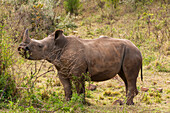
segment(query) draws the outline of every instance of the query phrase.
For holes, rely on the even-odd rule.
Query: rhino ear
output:
[[[26,29],[24,33],[23,40],[23,42],[29,43],[31,39],[29,37],[28,33],[28,29]]]
[[[64,35],[62,30],[56,30],[55,33],[55,45],[59,47],[59,48],[63,48],[67,42],[67,40]]]
[[[63,32],[62,30],[56,30],[55,33],[55,38],[56,40],[59,36],[60,37],[61,34],[62,36]]]

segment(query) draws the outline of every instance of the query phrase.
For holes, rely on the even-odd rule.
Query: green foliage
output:
[[[113,11],[113,7],[116,9],[119,3],[119,0],[105,0],[107,4],[107,6],[111,7]]]
[[[156,60],[155,56],[151,55],[150,56],[146,56],[144,59],[144,63],[145,65],[149,65],[152,61]]]
[[[57,18],[61,21],[55,26],[59,29],[73,29],[77,28],[77,25],[73,22],[74,18],[70,18],[70,13],[68,13],[63,20],[61,17],[59,17]]]
[[[5,99],[12,99],[16,98],[13,96],[15,96],[14,94],[16,89],[15,82],[13,79],[13,78],[9,70],[8,70],[11,65],[12,67],[12,57],[13,53],[11,47],[12,46],[10,37],[6,37],[4,36],[5,32],[3,29],[4,27],[1,23],[0,25],[0,101],[4,100]]]
[[[164,65],[166,66],[162,65],[163,64],[159,61],[155,61],[154,67],[155,66],[157,71],[160,72],[170,72],[170,68],[169,70],[168,66]]]
[[[38,96],[42,96],[40,95],[42,94],[38,95],[34,92],[32,92],[23,98],[23,100],[27,99],[25,100],[27,101],[23,101],[21,100],[17,102],[19,103],[15,103],[12,101],[8,101],[10,102],[8,106],[11,110],[12,111],[22,111],[35,112],[44,112],[42,111],[51,112],[72,112],[77,111],[81,112],[85,110],[84,105],[82,103],[82,96],[78,96],[78,94],[74,94],[69,102],[64,101],[61,96],[62,95],[55,93],[57,92],[48,92],[49,94],[49,98],[47,100],[43,100]],[[34,89],[35,92],[38,89]],[[27,91],[24,93],[28,93]]]
[[[153,2],[153,0],[134,0],[135,4],[139,3],[140,2],[143,4],[141,5],[149,4]]]
[[[72,16],[72,14],[78,15],[79,11],[79,10],[82,6],[82,5],[79,0],[65,0],[64,2],[64,6],[67,13],[69,12]]]
[[[149,96],[146,94],[144,94],[142,98],[142,101],[145,102],[147,103],[145,104],[151,104],[152,102],[150,96]]]

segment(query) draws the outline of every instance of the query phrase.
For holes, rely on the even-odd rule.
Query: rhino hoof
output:
[[[134,102],[130,101],[130,102],[125,103],[128,105],[134,105]]]

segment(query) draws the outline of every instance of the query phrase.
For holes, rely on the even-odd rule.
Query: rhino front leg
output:
[[[59,75],[59,78],[64,88],[65,96],[66,100],[69,101],[70,100],[72,96],[71,83],[69,78],[64,77],[61,75]]]

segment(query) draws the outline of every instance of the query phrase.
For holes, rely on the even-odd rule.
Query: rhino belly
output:
[[[91,81],[97,81],[95,82],[99,81],[103,81],[108,80],[114,77],[117,73],[113,72],[106,70],[108,71],[105,71],[97,73],[96,74],[91,76]]]

